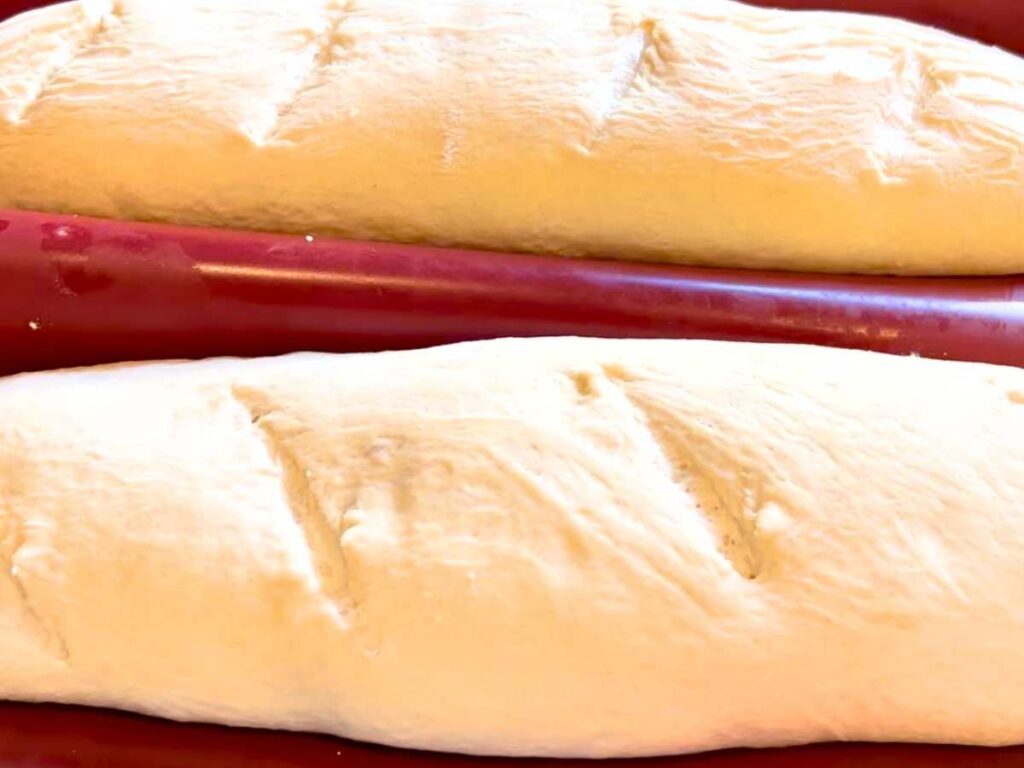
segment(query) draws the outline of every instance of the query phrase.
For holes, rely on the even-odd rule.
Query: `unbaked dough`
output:
[[[0,25],[0,206],[134,219],[489,248],[750,267],[893,273],[1011,273],[1024,271],[1024,59],[905,21],[847,14],[769,11],[722,0],[155,0],[93,0],[31,12]]]
[[[482,754],[580,756],[643,755],[839,739],[1007,744],[1024,741],[1024,370],[819,348],[702,342],[539,339],[483,342],[414,352],[145,365],[27,375],[0,381],[0,697],[121,707],[178,719],[328,732],[387,744]]]

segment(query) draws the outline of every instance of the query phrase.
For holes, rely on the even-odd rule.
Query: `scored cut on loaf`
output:
[[[0,697],[113,706],[180,719],[327,732],[394,745],[485,754],[579,756],[643,755],[839,739],[1005,744],[1024,741],[1024,567],[1024,370],[819,348],[705,342],[538,339],[483,342],[412,352],[139,365],[24,375],[0,383]]]
[[[730,266],[887,273],[1015,273],[1024,268],[1024,59],[939,31],[885,18],[823,12],[770,11],[723,0],[294,0],[92,0],[30,12],[0,25],[0,207],[383,240]]]

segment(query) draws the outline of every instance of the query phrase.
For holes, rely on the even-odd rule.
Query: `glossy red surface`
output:
[[[401,751],[318,736],[221,728],[213,726],[175,724],[115,712],[47,706],[30,707],[0,704],[0,768],[257,768],[449,768],[593,768],[594,762],[545,760],[515,761]],[[912,745],[818,745],[784,750],[732,751],[685,757],[600,762],[610,768],[967,768],[1024,768],[1024,748],[994,750]]]
[[[836,10],[892,16],[945,29],[949,31],[1018,52],[1024,52],[1024,4],[1018,0],[743,0],[754,5],[800,10]]]
[[[324,240],[309,241],[301,237],[181,228],[19,212],[0,213],[0,370],[13,371],[130,359],[270,354],[299,349],[346,351],[398,348],[500,336],[568,334],[631,337],[692,337],[813,343],[1024,365],[1024,280],[1017,278],[967,279],[887,279],[742,272]]]
[[[35,0],[0,0],[0,20],[21,12],[45,5],[50,3]]]

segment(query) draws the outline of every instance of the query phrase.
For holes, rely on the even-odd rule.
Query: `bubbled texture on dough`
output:
[[[435,0],[295,0],[95,1],[29,13],[0,25],[0,206],[196,224],[506,249],[742,266],[899,273],[1003,273],[1024,271],[1024,61],[1009,54],[908,23],[865,16],[768,11],[721,0]]]
[[[552,339],[489,342],[416,352],[147,365],[24,376],[0,384],[0,697],[109,705],[183,719],[323,731],[388,744],[489,754],[580,756],[638,755],[837,739],[1005,744],[1024,741],[1024,568],[1024,371],[827,349],[712,343]]]

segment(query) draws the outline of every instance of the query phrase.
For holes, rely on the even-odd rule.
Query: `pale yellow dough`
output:
[[[0,207],[389,240],[721,265],[896,273],[1006,273],[1024,271],[1024,61],[1005,52],[896,20],[854,15],[767,11],[724,0],[291,0],[94,0],[31,12],[0,25]]]
[[[0,697],[109,705],[183,719],[321,731],[390,744],[488,754],[582,756],[639,755],[832,739],[900,740],[994,744],[1024,742],[1024,370],[824,349],[723,343],[553,339],[495,341],[414,352],[149,365],[22,376],[0,382]]]

